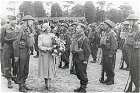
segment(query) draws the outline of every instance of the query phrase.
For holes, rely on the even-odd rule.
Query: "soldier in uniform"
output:
[[[30,87],[29,89],[25,83],[28,76],[29,70],[29,66],[30,50],[30,38],[31,30],[30,28],[32,24],[33,26],[33,22],[34,18],[32,16],[28,15],[27,15],[23,17],[22,20],[23,21],[24,21],[19,30],[19,34],[18,32],[15,38],[14,45],[15,61],[18,62],[18,71],[17,78],[17,82],[19,85],[19,91],[22,92],[26,92],[27,90],[31,90]]]
[[[114,71],[115,61],[114,63],[116,53],[117,47],[118,46],[116,38],[116,33],[111,29],[113,28],[115,24],[111,21],[110,20],[106,20],[104,23],[104,28],[103,28],[105,32],[104,38],[102,39],[101,39],[100,43],[102,50],[103,55],[102,56],[102,67],[104,72],[106,72],[107,79],[105,80],[106,81],[102,80],[99,82],[104,83],[108,85],[114,84],[114,78],[115,74]]]
[[[37,58],[39,57],[39,55],[38,42],[38,36],[40,35],[41,29],[39,29],[38,24],[39,26],[39,22],[36,20],[35,22],[34,20],[34,25],[35,33],[34,37],[35,41],[34,39],[35,42],[34,47],[36,52],[36,56],[33,57]]]
[[[140,65],[140,59],[139,61],[140,55],[140,32],[137,22],[139,19],[136,15],[132,14],[131,14],[125,19],[129,21],[131,28],[129,29],[131,29],[129,33],[128,32],[128,37],[127,37],[125,42],[125,46],[127,46],[129,50],[129,54],[130,70],[131,82],[135,85],[135,89],[134,92],[140,92],[140,73],[139,69]],[[132,86],[129,86],[130,88],[128,88],[127,92],[132,92],[131,88],[132,89]]]
[[[88,39],[85,35],[84,30],[85,30],[85,26],[82,24],[78,24],[78,27],[77,25],[74,41],[72,43],[71,47],[72,57],[73,55],[72,59],[75,64],[76,75],[77,77],[80,81],[80,87],[74,90],[74,92],[86,92],[86,87],[88,83],[87,72],[86,72],[88,61],[90,54],[90,48],[88,43]]]
[[[122,60],[126,63],[127,67],[125,68],[124,69],[125,70],[129,71],[129,63],[128,56],[127,47],[123,46],[128,33],[130,29],[130,26],[128,21],[124,21],[123,24],[123,28],[122,28],[120,33],[121,43],[122,56]],[[120,67],[123,67],[123,61],[121,65]],[[119,68],[122,69],[124,68]]]
[[[90,50],[91,48],[91,53],[93,60],[90,62],[95,63],[96,62],[97,54],[99,42],[100,39],[99,36],[96,26],[96,25],[97,24],[93,23],[89,25],[90,27],[90,31],[88,36],[89,40]]]
[[[71,34],[72,39],[72,43],[75,36],[76,28],[78,24],[78,22],[75,22],[71,24],[72,28],[72,34],[71,32],[72,36]],[[75,63],[72,61],[71,63],[70,74],[76,74],[75,67]],[[72,59],[73,59],[73,58],[72,57]]]
[[[2,53],[3,57],[4,66],[4,70],[5,74],[4,72],[6,79],[7,77],[8,83],[8,88],[13,88],[12,83],[11,85],[12,75],[11,71],[12,67],[12,63],[14,62],[14,57],[13,44],[15,36],[15,20],[11,21],[8,25],[7,23],[5,26],[4,25],[1,31],[2,32],[1,37],[1,43],[3,50],[3,55]]]
[[[69,35],[67,34],[69,34],[68,29],[68,27],[66,23],[65,23],[63,24],[62,25],[62,33],[60,37],[60,38],[66,42],[65,47],[66,51],[63,53],[62,53],[61,57],[61,61],[63,61],[65,63],[63,67],[61,68],[64,69],[69,68],[69,62],[70,50],[71,40]]]

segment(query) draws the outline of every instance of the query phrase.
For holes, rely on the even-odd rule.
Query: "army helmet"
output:
[[[131,14],[125,19],[128,20],[139,20],[139,19],[136,15],[132,14]]]
[[[115,27],[115,23],[109,20],[105,20],[107,21],[103,22],[111,26],[112,28]]]
[[[29,20],[33,20],[34,22],[34,18],[30,15],[27,15],[23,17],[22,20],[23,21]]]

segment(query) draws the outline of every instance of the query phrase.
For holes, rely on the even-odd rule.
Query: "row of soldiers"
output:
[[[30,55],[29,52],[33,53],[33,46],[34,46],[36,53],[37,51],[37,55],[34,57],[37,58],[39,54],[38,49],[38,35],[41,34],[41,28],[39,24],[40,23],[36,21],[35,22],[33,17],[28,15],[23,17],[22,21],[23,21],[22,25],[20,25],[15,31],[15,22],[13,21],[9,24],[4,26],[2,29],[2,41],[4,66],[4,70],[2,70],[6,77],[8,81],[8,88],[12,88],[11,81],[11,79],[12,79],[17,83],[19,84],[19,91],[30,90],[32,90],[25,85],[29,70],[29,59]],[[108,85],[114,84],[114,78],[115,74],[114,72],[116,56],[117,49],[118,45],[117,40],[117,34],[113,31],[114,29],[115,24],[109,20],[106,20],[106,21],[99,25],[99,27],[96,23],[88,24],[90,25],[85,24],[81,26],[84,30],[85,35],[88,39],[88,44],[91,51],[91,53],[93,60],[90,62],[94,63],[96,62],[98,47],[102,48],[103,55],[102,56],[102,76],[100,80],[101,83],[104,83]],[[138,19],[133,15],[129,15],[127,19],[129,24],[130,28],[127,32],[130,32],[130,34],[127,39],[125,37],[125,44],[129,42],[128,46],[127,47],[127,53],[126,52],[126,48],[124,47],[122,51],[126,64],[128,64],[129,62],[128,68],[130,65],[130,69],[132,80],[136,87],[135,91],[138,91],[139,85],[138,86],[139,76],[138,78],[139,72],[138,70],[139,66],[139,36],[138,32],[139,30],[137,27],[136,23]],[[59,37],[64,40],[65,40],[66,44],[65,43],[66,50],[61,56],[61,60],[59,66],[59,68],[63,68],[64,69],[69,68],[70,44],[71,45],[75,36],[76,29],[79,24],[78,22],[74,22],[73,24],[69,25],[68,23],[56,24],[50,24],[51,28],[51,32],[55,33],[55,35]],[[86,85],[81,85],[81,87],[74,91],[85,91],[88,80],[87,78],[85,64],[84,66],[79,68],[78,73],[80,81],[81,82]],[[76,74],[76,66],[75,68],[76,63],[74,61],[73,63],[70,72],[72,74]],[[107,78],[105,81],[104,78],[104,71],[106,74]],[[13,76],[11,73],[11,64],[13,68]],[[65,63],[63,67],[62,66],[62,62],[64,62]],[[34,20],[34,26],[32,29],[33,22]],[[129,56],[127,56],[127,58],[125,54],[129,54]],[[34,45],[31,42],[35,41]],[[10,78],[12,77],[16,77],[16,78]],[[34,41],[33,39],[32,37],[34,37]],[[131,40],[129,40],[130,38],[131,36]],[[135,55],[131,54],[134,53]]]

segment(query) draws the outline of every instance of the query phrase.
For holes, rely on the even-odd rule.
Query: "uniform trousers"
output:
[[[80,81],[81,86],[85,86],[85,88],[88,83],[87,72],[86,73],[87,68],[87,64],[84,64],[82,60],[79,60],[78,54],[76,53],[74,53],[73,56],[73,61],[75,64],[76,75],[77,77]]]
[[[29,63],[30,53],[29,55],[30,51],[29,48],[20,48],[19,51],[19,56],[18,69],[18,73],[17,77],[19,84],[21,83],[25,83],[28,76],[29,70]]]

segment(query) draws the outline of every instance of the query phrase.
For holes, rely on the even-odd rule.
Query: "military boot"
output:
[[[114,84],[114,77],[109,77],[109,81],[105,84],[107,85],[111,85]]]
[[[86,93],[86,85],[81,85],[81,88],[79,92]]]
[[[107,77],[107,79],[103,81],[101,82],[105,84],[108,82],[109,82],[109,77]]]
[[[32,89],[28,87],[24,82],[23,85],[25,89],[31,91],[29,90],[33,90]]]
[[[8,88],[11,88],[9,89],[13,88],[12,84],[12,80],[10,79],[8,79]]]
[[[74,89],[74,92],[79,92],[81,89],[81,87],[80,87],[76,89]]]
[[[50,88],[49,81],[49,80],[45,78],[44,77],[45,81],[45,88],[50,91],[53,89]]]
[[[27,91],[24,86],[24,84],[19,84],[19,91],[22,92],[27,92]]]
[[[58,67],[61,68],[62,68],[62,61],[61,61]]]
[[[65,65],[61,68],[63,69],[67,69],[68,68],[65,62]]]

